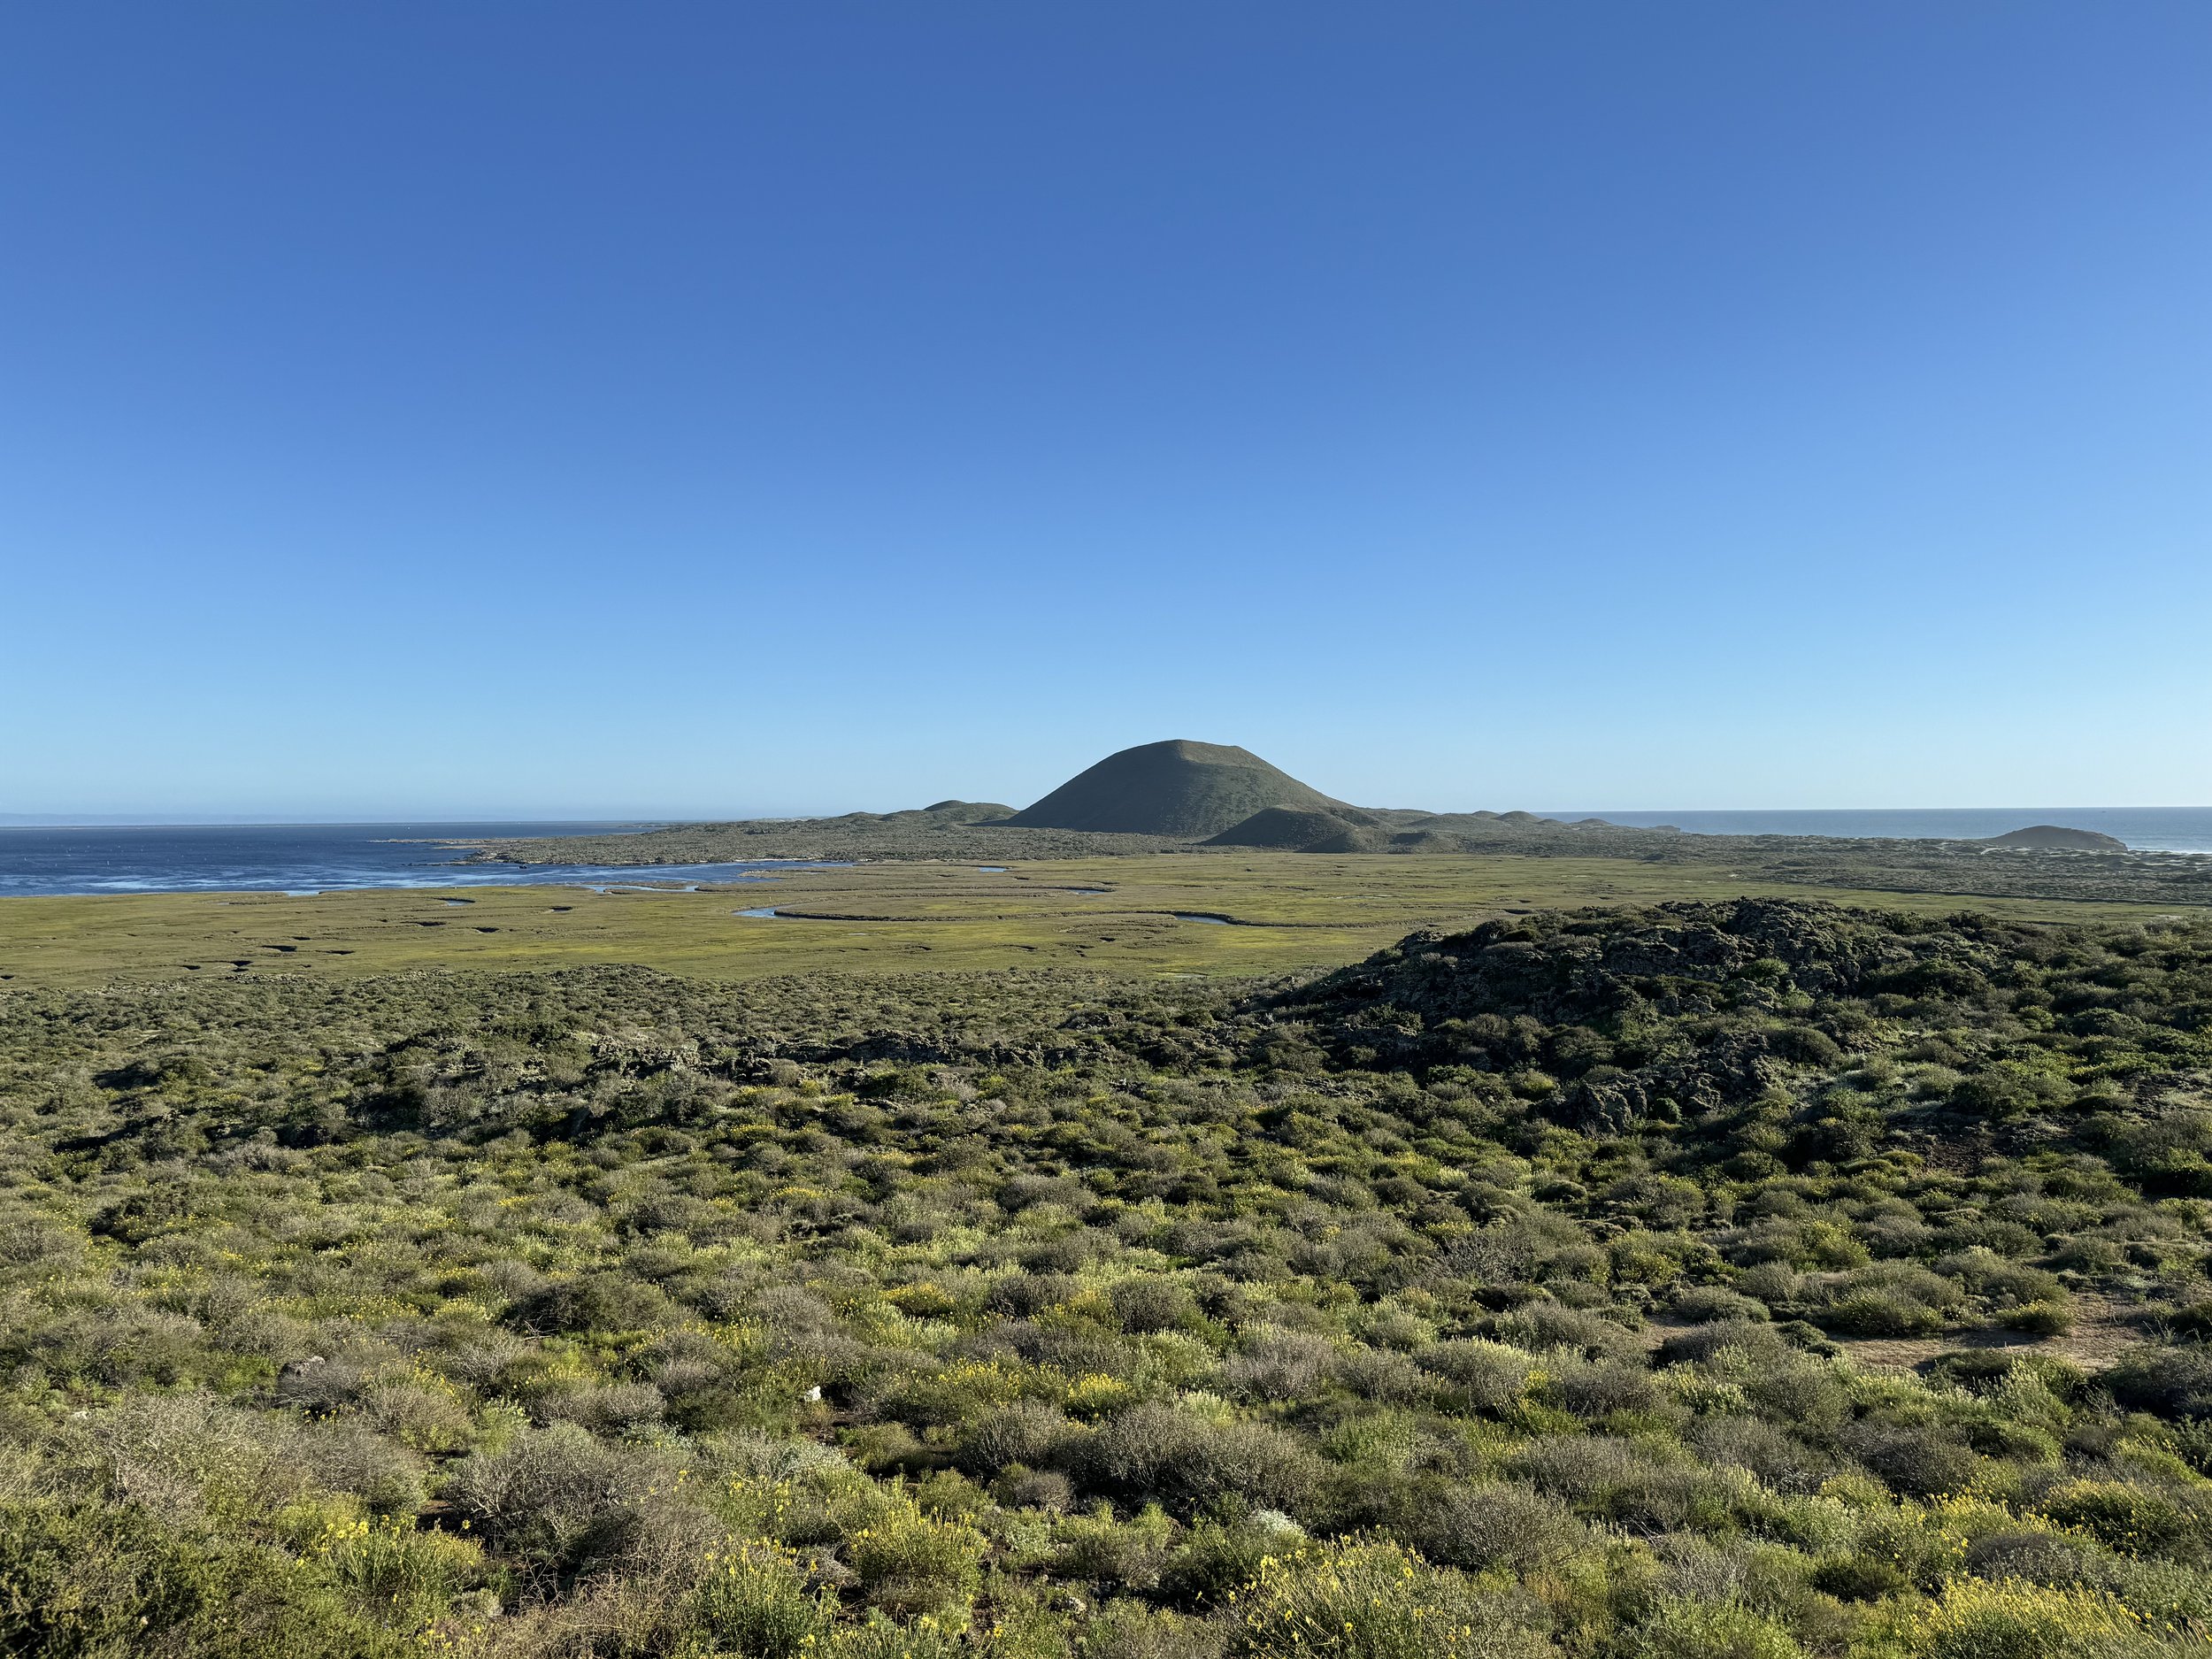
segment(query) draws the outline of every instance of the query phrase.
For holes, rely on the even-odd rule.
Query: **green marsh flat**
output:
[[[2030,922],[2143,918],[2146,905],[1901,893],[1778,883],[1713,869],[1617,859],[1255,853],[1239,856],[1178,854],[1014,864],[1001,872],[954,864],[890,863],[811,871],[687,892],[537,887],[336,891],[305,896],[238,893],[12,898],[0,902],[0,973],[19,984],[285,973],[358,973],[426,968],[524,969],[617,962],[726,979],[817,971],[885,973],[1039,965],[1222,978],[1307,971],[1352,962],[1414,930],[1511,911],[1752,895],[1786,896],[1939,914],[1970,908]],[[1226,917],[1235,926],[1177,920],[1177,912]],[[784,913],[773,919],[736,913],[769,906]]]

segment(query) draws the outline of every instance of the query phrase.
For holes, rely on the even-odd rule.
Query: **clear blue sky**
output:
[[[0,17],[0,811],[375,816],[789,812],[1034,795],[1110,749],[1173,734],[1245,744],[1338,795],[1438,808],[2207,803],[2212,787],[2212,5],[2178,3],[1616,4],[843,4],[73,0]]]

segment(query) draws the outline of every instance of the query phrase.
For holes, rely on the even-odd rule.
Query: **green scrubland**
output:
[[[1732,896],[1711,902],[1514,914],[1405,933],[1348,968],[1174,977],[1082,964],[728,978],[621,964],[19,974],[0,996],[0,1647],[15,1655],[987,1655],[1041,1659],[2089,1659],[2201,1651],[2212,1631],[2212,926],[2178,916],[2070,922]]]

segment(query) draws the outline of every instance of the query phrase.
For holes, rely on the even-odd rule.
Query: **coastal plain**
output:
[[[948,863],[886,863],[790,871],[687,890],[651,886],[365,889],[313,894],[211,893],[13,898],[0,903],[0,976],[20,983],[90,984],[113,978],[196,979],[276,973],[362,974],[414,969],[528,970],[612,963],[727,980],[825,971],[872,974],[1054,966],[1135,974],[1228,978],[1315,971],[1356,960],[1414,930],[1564,908],[1779,895],[1938,916],[1969,908],[2017,922],[2141,920],[2175,906],[1818,887],[1705,864],[1660,864],[1624,858],[1474,855],[1420,857],[1239,851],[1018,862],[998,870]]]

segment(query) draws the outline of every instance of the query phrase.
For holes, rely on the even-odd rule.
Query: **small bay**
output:
[[[789,860],[661,866],[543,865],[465,863],[471,841],[499,837],[602,834],[635,824],[504,823],[369,824],[365,825],[0,826],[0,896],[96,895],[213,891],[308,892],[354,888],[405,888],[620,884],[624,887],[752,879],[763,872],[792,867]]]

